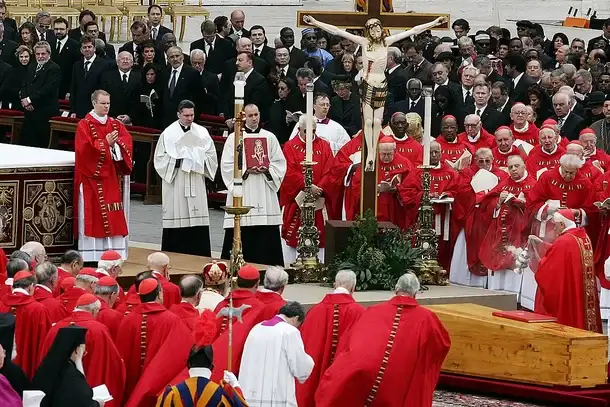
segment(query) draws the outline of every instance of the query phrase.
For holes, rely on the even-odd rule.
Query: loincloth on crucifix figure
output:
[[[321,29],[331,34],[346,38],[359,45],[362,49],[363,63],[361,90],[361,99],[363,126],[366,150],[366,157],[363,157],[366,172],[372,172],[376,170],[377,143],[377,136],[382,129],[382,123],[387,92],[387,85],[385,73],[387,62],[387,48],[393,44],[437,26],[441,25],[447,21],[446,17],[440,17],[431,22],[415,26],[411,29],[394,35],[386,35],[380,19],[375,18],[368,19],[364,26],[364,36],[355,35],[330,24],[320,22],[308,14],[302,18],[305,23]]]

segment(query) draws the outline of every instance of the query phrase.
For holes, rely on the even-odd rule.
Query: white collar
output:
[[[13,294],[17,293],[21,293],[28,296],[30,295],[27,291],[21,288],[13,288],[12,291]]]
[[[177,77],[179,76],[184,65],[184,63],[179,66],[180,67],[175,68],[171,68],[173,74],[173,71],[177,71]]]
[[[523,128],[519,129],[516,128],[513,122],[513,129],[518,133],[524,133],[528,131],[529,127],[529,123],[526,119],[525,126]]]
[[[484,112],[488,105],[486,104],[485,106],[481,107],[480,108],[476,106],[476,103],[475,106],[475,113],[477,109],[478,110],[482,113]]]
[[[125,72],[124,72],[119,69],[121,80],[123,75],[127,75],[128,80],[129,79],[131,71],[133,70],[130,69],[129,71]]]
[[[107,115],[104,116],[100,116],[96,114],[94,110],[93,109],[90,113],[90,115],[102,124],[106,124],[108,117]]]
[[[62,39],[57,42],[61,43],[62,47],[64,46],[68,39],[69,38],[67,34],[63,39]]]
[[[8,278],[6,279],[4,284],[7,286],[11,287],[13,284],[13,278]]]
[[[212,374],[211,370],[207,368],[191,368],[188,370],[189,376],[190,377],[201,377],[205,378],[209,380],[211,378],[211,374]]]
[[[267,293],[276,293],[276,294],[278,293],[272,290],[267,289],[263,287],[259,287],[258,291],[260,292]]]
[[[342,287],[338,287],[333,290],[332,294],[350,294],[350,293],[346,288]]]
[[[258,45],[260,46],[253,45],[255,50],[257,50],[262,51],[265,45],[264,43],[262,44]]]
[[[467,89],[463,86],[465,85],[462,85],[462,91],[463,95],[467,94],[469,91],[472,95],[472,87],[471,89]]]
[[[564,122],[565,124],[565,122],[569,116],[572,112],[572,108],[573,109],[572,107],[565,116],[561,118],[558,117],[558,121],[561,120],[563,124]]]
[[[513,82],[515,85],[519,82],[522,77],[523,77],[524,73],[522,73],[517,76],[518,77],[513,78]]]
[[[244,73],[244,79],[246,79],[247,81],[247,79],[254,70],[254,68],[251,68],[250,70]]]
[[[90,62],[91,66],[92,65],[96,58],[96,54],[94,54],[90,59],[86,59],[85,57],[85,62],[84,60],[83,64],[87,62]]]
[[[501,111],[503,111],[508,103],[509,102],[509,98],[507,98],[505,102],[502,106],[500,110]]]
[[[512,155],[513,149],[511,145],[511,149],[507,152],[502,152],[498,147],[498,152],[503,155]]]
[[[389,69],[388,70],[388,74],[392,74],[399,66],[398,64],[393,67]]]
[[[524,170],[524,176],[519,179],[514,182],[519,183],[523,181],[527,178],[528,174],[527,170]]]
[[[554,148],[551,152],[546,152],[546,150],[543,150],[545,149],[541,147],[541,151],[546,154],[548,155],[552,155],[553,154],[557,151],[558,147],[558,144],[556,144]]]
[[[590,158],[596,154],[597,149],[595,147],[594,149],[590,154],[586,155],[585,154],[585,159],[586,159]]]
[[[45,285],[37,284],[36,283],[36,287],[39,287],[47,291],[52,293],[52,290],[46,286]]]
[[[440,86],[448,86],[449,82],[449,78],[447,78],[441,85],[435,84],[436,88],[438,88]]]
[[[418,97],[419,98],[415,100],[409,99],[409,103],[410,105],[414,103],[416,104],[420,101],[421,97],[422,96]]]
[[[467,139],[472,142],[475,142],[479,140],[481,136],[481,131],[479,131],[477,135],[475,137],[471,137],[467,135]]]

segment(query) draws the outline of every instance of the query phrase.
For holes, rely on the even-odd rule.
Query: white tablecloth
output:
[[[0,144],[0,168],[13,168],[36,167],[63,166],[73,166],[75,163],[75,153],[69,151],[55,150],[22,146],[9,144]]]

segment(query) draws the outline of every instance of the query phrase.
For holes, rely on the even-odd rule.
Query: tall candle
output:
[[[424,121],[424,125],[423,146],[424,150],[423,157],[423,166],[430,166],[430,151],[431,137],[432,95],[432,89],[428,87],[423,89],[424,97],[424,110],[425,114]]]
[[[313,83],[306,84],[306,116],[307,120],[306,129],[306,162],[313,162],[313,125],[314,121],[313,112],[313,93],[314,87]]]

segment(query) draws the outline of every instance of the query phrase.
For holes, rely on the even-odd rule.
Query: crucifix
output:
[[[366,12],[313,12],[301,11],[297,12],[297,22],[316,27],[334,35],[348,39],[361,47],[364,67],[361,73],[362,81],[360,88],[361,107],[363,130],[361,163],[362,167],[361,198],[360,202],[361,216],[369,209],[376,215],[377,197],[377,145],[382,126],[383,114],[387,96],[387,83],[385,73],[387,62],[387,50],[391,45],[435,27],[449,28],[449,16],[444,14],[388,13],[381,12],[383,0],[373,0],[368,2]],[[364,36],[355,35],[337,27],[364,29]],[[387,35],[383,28],[408,29],[395,35]],[[315,17],[323,18],[326,22],[318,21]]]

